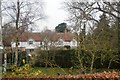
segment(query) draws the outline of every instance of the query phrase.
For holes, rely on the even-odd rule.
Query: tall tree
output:
[[[16,37],[15,36],[14,32],[15,33],[16,32],[20,32],[20,33],[30,30],[32,26],[32,28],[33,30],[36,24],[36,20],[37,21],[44,19],[45,17],[43,9],[44,8],[42,0],[38,1],[36,0],[30,1],[22,0],[24,1],[19,0],[19,6],[17,7],[17,5],[15,1],[8,1],[4,0],[4,3],[2,0],[2,10],[3,16],[2,14],[3,20],[3,30],[6,32],[4,32],[6,35],[6,37],[10,35]],[[18,17],[16,16],[19,12],[19,19],[17,20]],[[16,30],[13,31],[13,27],[14,28],[16,27]],[[8,45],[7,44],[9,43],[5,43],[5,39],[4,42],[4,44]],[[11,41],[10,39],[6,42],[10,42]],[[19,24],[17,25],[16,25],[16,21]],[[9,35],[7,35],[8,33]],[[19,10],[18,8],[19,7]],[[10,34],[9,33],[10,31]],[[14,33],[11,33],[12,32]],[[4,34],[3,35],[4,37]]]
[[[3,44],[6,48],[7,46],[10,47],[11,46],[11,42],[13,37],[13,35],[17,34],[15,32],[16,30],[14,26],[13,28],[13,25],[9,23],[8,24],[4,24],[4,27],[2,29],[2,36]]]
[[[97,27],[93,32],[94,39],[98,41],[96,42],[99,44],[95,44],[99,46],[98,47],[97,49],[110,49],[110,37],[111,33],[110,30],[109,21],[107,19],[106,15],[103,13],[100,17],[100,19],[98,23],[97,22]]]
[[[90,61],[90,69],[92,73],[94,62],[97,58],[95,55],[96,55],[96,53],[94,53],[100,49],[111,49],[110,42],[111,31],[110,30],[111,25],[113,24],[112,21],[114,22],[115,19],[119,19],[119,15],[117,14],[120,14],[119,11],[118,7],[119,3],[115,2],[113,3],[101,1],[99,2],[81,2],[81,0],[75,0],[77,1],[71,0],[70,0],[64,4],[66,4],[67,11],[71,14],[70,15],[69,21],[70,21],[75,25],[74,29],[76,30],[74,31],[78,33],[78,38],[77,38],[80,44],[78,45],[81,47],[78,47],[78,55],[76,56],[78,59],[80,63],[80,68],[84,70],[85,70],[84,59],[85,57],[80,54],[81,52],[84,53],[83,50],[87,50],[91,55],[89,56],[91,57],[89,61]],[[87,33],[85,32],[86,28],[88,30]],[[83,34],[84,32],[84,35],[80,35]],[[118,59],[118,57],[115,58]],[[111,60],[113,60],[112,57]],[[100,15],[102,16],[99,16]],[[108,19],[110,20],[107,20]]]
[[[32,26],[33,30],[36,25],[36,21],[42,20],[46,18],[46,17],[43,10],[44,6],[44,4],[42,0],[37,1],[37,0],[28,1],[24,0],[21,1],[21,0],[19,2],[20,11],[19,24],[19,30],[24,31],[25,31],[31,28]],[[15,17],[17,12],[17,5],[15,1],[4,1],[2,4],[3,21],[3,25],[7,23],[14,24],[14,26],[17,18]],[[7,21],[6,19],[7,17]]]
[[[88,26],[91,25],[92,22],[92,25],[97,22],[98,22],[99,18],[99,15],[101,15],[101,13],[105,13],[110,17],[108,18],[112,21],[116,19],[116,18],[118,19],[120,18],[119,14],[120,16],[120,13],[119,8],[120,4],[119,0],[118,2],[106,2],[102,0],[103,1],[94,2],[96,1],[90,2],[85,1],[87,2],[81,2],[81,0],[75,0],[77,1],[71,0],[70,0],[66,2],[65,3],[66,6],[65,6],[67,10],[70,14],[69,21],[71,21],[71,23],[74,23],[76,30],[80,30],[80,29],[83,25],[81,24],[85,24],[82,22],[85,22]],[[88,23],[89,22],[91,23]]]
[[[55,27],[55,31],[58,32],[65,32],[65,30],[67,26],[67,24],[66,23],[63,23],[59,24],[59,25]]]
[[[44,16],[43,15],[41,10],[42,5],[40,5],[38,1],[37,2],[35,1],[36,2],[29,1],[25,2],[21,2],[18,0],[17,1],[16,3],[14,2],[7,4],[9,5],[3,4],[3,13],[7,15],[4,17],[9,19],[9,22],[7,23],[13,23],[16,29],[15,31],[16,35],[15,33],[16,44],[15,57],[15,63],[17,66],[18,58],[18,53],[19,37],[19,32],[20,30],[24,32],[26,28],[29,28],[27,27],[35,23],[35,21],[37,21],[43,19]],[[38,5],[39,5],[41,6],[37,6]]]

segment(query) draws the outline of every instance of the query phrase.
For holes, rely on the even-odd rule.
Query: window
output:
[[[29,46],[30,45],[34,44],[34,40],[33,39],[29,39],[28,42]]]
[[[31,52],[32,52],[35,50],[33,49],[28,50]]]
[[[76,40],[74,39],[73,38],[72,45],[75,45],[76,44]]]
[[[40,45],[42,45],[42,42],[40,42]]]
[[[33,41],[29,41],[29,45],[33,44]]]
[[[58,42],[58,45],[63,45],[63,40],[61,38]]]

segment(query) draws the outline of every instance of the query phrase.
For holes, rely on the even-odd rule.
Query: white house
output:
[[[31,33],[27,32],[29,33],[26,32],[25,33],[19,34],[19,46],[17,47],[21,48],[25,48],[25,49],[30,51],[30,52],[34,50],[35,49],[40,47],[41,40],[40,35],[40,33]],[[16,48],[15,37],[11,43],[11,45],[14,49],[15,46]]]
[[[19,34],[19,46],[17,47],[21,48],[25,48],[27,50],[32,51],[37,48],[45,49],[49,49],[57,47],[55,48],[62,48],[64,47],[69,48],[67,47],[72,48],[76,48],[77,46],[77,41],[74,34],[69,32],[61,33],[54,33],[56,32],[50,33],[36,33],[24,32],[26,33]],[[11,41],[11,46],[14,47],[15,47],[15,39],[13,39],[12,43]]]

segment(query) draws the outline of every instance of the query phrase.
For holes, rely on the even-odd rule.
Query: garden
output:
[[[81,78],[88,79],[93,79],[91,78],[98,79],[119,79],[120,77],[120,71],[119,73],[120,68],[119,65],[120,67],[119,59],[115,59],[118,58],[119,58],[119,54],[113,51],[109,52],[109,54],[101,54],[105,52],[101,51],[98,51],[95,53],[96,55],[93,66],[92,71],[91,68],[92,56],[88,54],[90,54],[90,53],[86,51],[82,51],[82,53],[78,53],[77,50],[75,49],[70,49],[66,50],[38,50],[36,51],[36,55],[34,54],[33,53],[31,58],[30,59],[29,57],[27,62],[26,55],[23,55],[21,59],[17,59],[19,60],[24,60],[25,58],[25,62],[23,61],[22,62],[18,61],[19,63],[17,66],[13,64],[12,63],[10,55],[7,60],[9,64],[11,64],[8,68],[6,73],[3,73],[3,80],[6,79],[4,80],[11,78],[11,79],[22,78],[26,79],[32,77],[30,78],[34,78],[33,80],[37,78],[41,78],[47,80],[44,78],[52,78],[50,79],[56,78],[54,79],[59,78],[57,79],[66,78],[66,79],[68,78],[72,80],[72,79],[76,78],[83,79]],[[80,54],[83,58],[82,59],[82,64],[80,61],[77,55]],[[113,57],[114,56],[115,56],[118,55],[114,60]],[[103,58],[104,55],[104,60]]]

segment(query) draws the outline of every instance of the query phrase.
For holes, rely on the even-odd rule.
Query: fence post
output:
[[[6,70],[7,64],[7,57],[6,48],[4,51],[4,74],[6,74]]]
[[[12,64],[14,64],[14,51],[12,49]]]
[[[26,65],[28,62],[28,52],[26,50]]]

